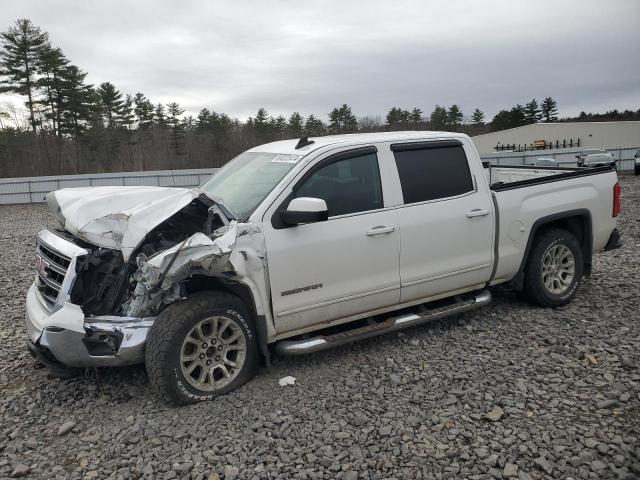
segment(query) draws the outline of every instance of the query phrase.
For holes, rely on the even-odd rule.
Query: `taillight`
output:
[[[613,190],[613,204],[612,217],[616,218],[619,214],[621,209],[621,188],[619,182],[618,182],[614,185]]]

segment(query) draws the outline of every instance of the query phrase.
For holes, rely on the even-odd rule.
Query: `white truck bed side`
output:
[[[572,211],[588,211],[591,218],[591,224],[593,231],[593,252],[603,250],[616,223],[616,219],[612,217],[613,197],[613,188],[617,181],[616,171],[573,177],[566,179],[511,188],[507,187],[494,191],[499,213],[498,251],[497,258],[498,263],[492,284],[500,283],[511,278],[519,269],[525,254],[530,232],[536,221],[556,215],[562,215]],[[543,172],[535,169],[512,169],[512,171],[497,173],[504,176],[517,175],[536,177]],[[602,200],[611,198],[611,203]],[[552,170],[544,170],[544,172],[555,172]],[[511,170],[507,168],[499,170]]]

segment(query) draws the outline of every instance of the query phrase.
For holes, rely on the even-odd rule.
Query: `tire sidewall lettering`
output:
[[[174,347],[173,361],[179,364],[172,369],[175,390],[182,396],[194,402],[199,402],[211,400],[221,394],[233,389],[236,382],[243,377],[242,370],[233,382],[218,390],[205,393],[195,389],[185,381],[179,365],[180,351],[182,340],[182,336]],[[243,315],[236,310],[228,308],[224,308],[219,310],[202,310],[192,317],[194,323],[204,316],[213,315],[223,315],[228,317],[240,325],[243,332],[244,332],[247,343],[255,343],[255,337],[249,324]],[[187,326],[184,330],[185,334],[191,329]]]
[[[231,309],[227,309],[225,313],[234,317],[243,328],[248,340],[253,340],[253,335],[252,330],[249,325],[245,319],[241,314],[236,311]]]

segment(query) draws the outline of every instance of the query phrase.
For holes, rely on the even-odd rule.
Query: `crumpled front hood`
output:
[[[201,190],[163,187],[125,186],[107,186],[105,187],[88,187],[61,189],[49,193],[46,199],[50,209],[69,232],[88,242],[102,247],[121,250],[125,261],[128,261],[129,257],[148,233],[155,227],[187,205],[195,198],[203,194]]]

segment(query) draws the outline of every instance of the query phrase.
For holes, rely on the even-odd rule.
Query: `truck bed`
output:
[[[585,219],[589,233],[590,251],[598,251],[604,248],[615,225],[615,219],[612,215],[614,185],[617,181],[615,165],[581,168],[514,166],[485,166],[484,171],[493,194],[498,220],[496,266],[495,279],[496,283],[509,279],[514,272],[519,270],[526,252],[531,230],[537,222],[547,219],[556,219],[568,216],[577,216]]]
[[[485,169],[485,175],[492,190],[496,191],[523,187],[537,184],[564,180],[576,177],[580,177],[613,171],[615,171],[615,164],[595,167],[543,167],[521,166],[490,166]]]

